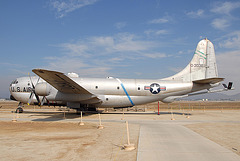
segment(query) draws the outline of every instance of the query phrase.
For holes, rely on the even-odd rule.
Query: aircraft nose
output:
[[[12,81],[9,88],[11,95],[12,93],[13,92],[16,90],[15,87],[18,82],[17,78],[16,80]]]
[[[10,87],[14,86],[18,83],[17,79],[13,81],[12,81],[10,85]]]
[[[10,96],[10,100],[15,100],[16,102],[16,100],[11,94]]]

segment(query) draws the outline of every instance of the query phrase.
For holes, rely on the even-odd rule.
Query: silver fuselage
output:
[[[51,102],[56,102],[66,104],[69,102],[73,103],[86,104],[90,104],[96,107],[111,107],[126,107],[154,102],[156,101],[171,102],[173,101],[170,96],[179,96],[198,91],[211,88],[211,86],[206,84],[202,85],[190,82],[170,81],[162,80],[158,79],[154,80],[146,79],[127,79],[105,78],[106,79],[98,78],[70,78],[75,82],[93,94],[74,94],[62,93],[49,84],[47,83],[49,94],[46,98]],[[10,84],[10,92],[13,97],[17,100],[23,103],[27,103],[29,99],[30,94],[31,82],[29,77],[21,77],[16,80],[17,82]],[[161,88],[159,92],[154,94],[150,90],[150,84],[159,84]],[[33,84],[45,82],[43,79],[36,77],[32,77]],[[33,99],[32,103],[36,102],[36,98]]]

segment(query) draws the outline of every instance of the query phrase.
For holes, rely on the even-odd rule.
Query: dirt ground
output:
[[[0,122],[0,140],[1,144],[0,147],[1,151],[0,152],[1,160],[18,160],[20,161],[31,160],[87,160],[91,161],[106,160],[114,161],[125,160],[136,161],[137,150],[131,151],[131,152],[122,150],[122,146],[127,143],[125,123],[104,123],[104,129],[97,129],[97,124],[87,123],[83,126],[79,126],[78,123],[66,123],[44,122]],[[139,128],[138,125],[130,124],[131,134],[130,142],[135,144],[137,148]]]
[[[103,120],[104,129],[96,129],[99,124],[97,114],[85,114],[83,118],[85,125],[79,126],[80,116],[75,114],[73,110],[65,113],[66,119],[62,119],[64,115],[63,111],[67,108],[50,107],[26,106],[24,108],[25,112],[18,115],[10,112],[16,109],[17,102],[0,102],[0,160],[64,160],[115,161],[129,160],[135,161],[137,157],[138,140],[140,127],[140,123],[132,123],[130,122],[145,121],[170,121],[173,116],[176,120],[172,123],[179,123],[207,138],[223,146],[240,155],[240,109],[239,111],[240,102],[221,103],[211,102],[199,107],[199,102],[177,102],[173,104],[161,106],[160,111],[160,115],[157,115],[156,103],[143,106],[144,108],[147,107],[145,112],[138,110],[132,109],[128,111],[124,109],[125,114],[123,115],[121,110],[111,110],[103,112],[101,116]],[[127,143],[126,125],[124,120],[129,120],[130,142],[135,144],[136,149],[132,151],[123,151],[122,146]],[[12,118],[17,117],[17,122],[12,122]],[[169,108],[174,106],[173,111]],[[142,106],[136,108],[142,109]]]
[[[239,155],[240,155],[240,124],[238,123],[234,123],[228,122],[230,123],[225,123],[221,122],[223,123],[204,123],[194,124],[184,125],[187,127],[198,133],[203,136],[217,143],[234,152]]]

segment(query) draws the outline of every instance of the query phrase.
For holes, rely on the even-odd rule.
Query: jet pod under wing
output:
[[[54,87],[59,91],[64,93],[81,94],[93,94],[91,93],[82,87],[74,81],[62,73],[60,72],[47,70],[41,69],[33,69],[32,71],[47,82]]]

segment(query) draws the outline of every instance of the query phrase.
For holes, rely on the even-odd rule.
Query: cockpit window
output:
[[[13,82],[9,85],[11,86],[13,84],[17,84],[18,82],[19,81],[16,80],[12,81]]]

